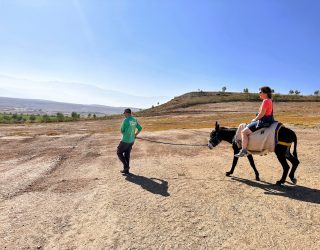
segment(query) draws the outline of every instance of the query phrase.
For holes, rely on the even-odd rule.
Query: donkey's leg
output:
[[[226,176],[228,176],[232,175],[234,171],[237,164],[239,158],[238,157],[234,157],[233,160],[232,166],[230,170],[231,171],[226,172]]]
[[[299,161],[296,157],[291,154],[289,150],[288,149],[286,156],[286,157],[292,164],[292,168],[289,174],[289,178],[290,178],[293,184],[296,184],[297,183],[297,179],[295,177],[295,172],[300,162]]]
[[[238,157],[234,157],[233,160],[232,166],[230,170],[231,171],[226,172],[226,176],[228,176],[232,175],[234,171],[237,164],[239,158]],[[239,153],[240,150],[238,148],[234,147],[234,155],[238,153]]]
[[[287,176],[288,174],[289,168],[290,168],[286,160],[285,152],[282,151],[284,150],[279,150],[278,153],[276,149],[276,153],[277,157],[283,168],[283,173],[282,178],[278,181],[275,183],[278,185],[284,184]]]
[[[249,161],[251,166],[253,169],[255,173],[256,180],[259,181],[260,181],[259,174],[259,173],[255,166],[254,160],[252,155],[248,155],[247,157]]]

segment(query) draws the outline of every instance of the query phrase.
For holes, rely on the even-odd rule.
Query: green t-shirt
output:
[[[131,116],[130,116],[123,120],[121,127],[121,132],[123,136],[122,141],[122,142],[129,143],[133,143],[135,139],[135,133],[137,128],[140,132],[142,129],[142,128],[138,121],[135,117]]]

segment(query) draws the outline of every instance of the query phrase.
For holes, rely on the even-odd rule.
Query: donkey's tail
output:
[[[294,148],[293,153],[294,157],[298,159],[297,152],[297,137],[295,133],[294,132],[293,145],[294,143]]]

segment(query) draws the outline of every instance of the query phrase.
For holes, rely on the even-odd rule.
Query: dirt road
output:
[[[7,249],[267,249],[320,249],[320,157],[319,153],[320,137],[320,130],[315,128],[292,127],[298,134],[298,152],[301,163],[297,171],[298,185],[294,186],[288,182],[284,188],[273,185],[280,177],[282,169],[274,155],[255,157],[257,167],[260,172],[261,181],[255,181],[253,172],[246,159],[241,159],[233,177],[226,177],[225,173],[231,167],[232,155],[231,145],[223,143],[213,150],[203,147],[189,147],[154,144],[144,141],[137,141],[132,152],[132,177],[124,177],[119,172],[121,166],[115,154],[115,150],[120,138],[117,133],[95,131],[86,123],[32,125],[25,127],[2,126],[0,137],[0,249]],[[178,143],[206,143],[210,129],[189,130],[185,129],[141,133],[144,137]],[[102,121],[96,126],[108,126],[109,121]]]

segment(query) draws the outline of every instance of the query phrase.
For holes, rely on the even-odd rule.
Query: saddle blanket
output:
[[[278,126],[279,122],[275,122],[269,127],[259,129],[251,134],[250,135],[247,149],[250,154],[255,154],[264,155],[270,152],[274,152],[275,151],[276,139],[277,141],[276,133]],[[239,148],[241,148],[242,142],[241,136],[241,132],[244,128],[245,130],[246,125],[247,124],[244,123],[240,124],[237,130],[235,137],[236,142]]]

